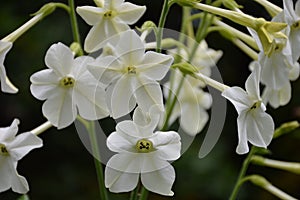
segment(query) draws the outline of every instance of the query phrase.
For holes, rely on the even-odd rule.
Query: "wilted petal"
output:
[[[157,53],[156,52],[148,51],[145,55],[144,60],[143,60],[141,65],[139,65],[139,71],[149,78],[155,80],[161,80],[167,73],[168,72],[173,61],[173,57],[171,56],[166,55]]]
[[[154,192],[162,195],[173,196],[174,194],[171,190],[173,184],[175,180],[175,172],[174,168],[170,165],[166,167],[156,171],[146,173],[142,173],[141,176],[141,181],[143,185],[144,185],[146,189],[152,192]]]
[[[105,170],[105,186],[110,189],[108,190],[111,192],[118,193],[123,192],[127,192],[131,191],[135,189],[138,183],[139,177],[139,173],[126,173],[113,169],[109,167],[106,167]]]
[[[123,22],[131,25],[132,24],[136,23],[141,16],[143,15],[146,10],[146,6],[141,6],[135,5],[131,3],[127,2],[126,2],[122,4],[118,7],[118,16]]]

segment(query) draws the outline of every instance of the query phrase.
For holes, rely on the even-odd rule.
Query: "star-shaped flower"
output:
[[[143,6],[138,6],[128,2],[124,2],[124,0],[108,0],[104,2],[104,6],[102,7],[84,6],[76,8],[78,13],[89,25],[93,26],[87,36],[85,40],[84,47],[85,51],[89,52],[93,52],[103,47],[107,42],[106,40],[110,37],[115,35],[119,33],[130,29],[129,25],[134,24],[144,13],[147,7]]]
[[[87,64],[95,60],[88,56],[83,56],[75,58],[70,48],[61,43],[57,43],[52,45],[47,52],[45,58],[45,62],[49,69],[42,70],[32,75],[30,79],[32,83],[30,88],[33,95],[40,100],[46,100],[42,108],[44,116],[55,126],[59,129],[66,127],[74,121],[78,113],[82,117],[88,120],[94,120],[103,118],[109,115],[105,100],[105,92],[103,88],[104,86],[95,79],[87,70]]]
[[[5,42],[0,40],[0,73],[1,87],[1,91],[3,92],[10,93],[14,93],[18,92],[18,90],[10,81],[6,75],[6,71],[3,63],[6,55],[11,48],[12,47],[12,43],[10,42]]]
[[[115,47],[114,51],[116,56],[110,56],[98,57],[93,63],[89,64],[88,68],[92,74],[104,84],[108,85],[107,90],[107,101],[113,118],[118,118],[127,114],[134,109],[136,103],[146,112],[154,105],[158,105],[163,109],[163,101],[162,92],[159,84],[157,81],[161,80],[167,73],[173,61],[171,56],[149,51],[145,53],[145,49],[144,44],[139,37],[134,31],[130,30],[122,33],[119,41]]]
[[[239,140],[238,145],[236,150],[238,154],[243,154],[249,152],[247,141],[256,146],[266,148],[270,143],[272,139],[274,131],[274,124],[273,120],[271,116],[265,112],[266,108],[261,99],[260,96],[259,82],[260,78],[260,66],[256,63],[257,65],[252,72],[248,78],[245,85],[246,91],[239,87],[233,87],[226,89],[222,92],[222,96],[228,99],[235,107],[239,115],[237,120],[238,128],[238,134]]]
[[[1,179],[0,184],[0,192],[6,191],[11,188],[15,192],[23,194],[28,193],[29,189],[28,183],[24,177],[18,174],[17,169],[17,162],[21,159],[33,149],[38,148],[42,146],[42,140],[38,137],[32,133],[28,132],[22,133],[17,136],[19,120],[15,119],[12,123],[10,127],[0,128],[0,175]]]
[[[172,161],[178,159],[180,156],[181,144],[179,134],[173,131],[163,132],[158,131],[154,132],[157,123],[152,123],[153,121],[158,122],[158,120],[153,120],[141,122],[144,119],[148,119],[148,117],[143,115],[142,110],[138,109],[134,114],[134,121],[125,120],[117,124],[116,129],[107,139],[107,145],[110,150],[117,153],[117,154],[111,157],[106,166],[105,171],[105,184],[111,192],[127,192],[133,190],[137,185],[140,179],[145,188],[150,191],[163,195],[171,196],[175,193],[171,192],[171,188],[175,179],[175,171],[168,161]],[[151,114],[147,116],[154,116]],[[142,126],[143,123],[146,126]]]

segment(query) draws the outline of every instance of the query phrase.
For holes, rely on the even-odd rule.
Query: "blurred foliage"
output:
[[[41,135],[44,142],[44,147],[33,151],[19,162],[18,169],[19,173],[27,178],[30,185],[29,197],[33,200],[55,200],[66,199],[79,200],[86,199],[90,200],[99,199],[96,174],[94,168],[93,158],[82,144],[73,125],[65,129],[58,131],[54,128]],[[18,118],[22,121],[19,128],[21,132],[31,130],[45,121],[41,111],[42,102],[35,99],[30,93],[29,89],[30,83],[29,78],[32,73],[45,68],[44,59],[45,54],[50,45],[59,41],[68,45],[72,43],[72,35],[68,15],[62,10],[58,9],[26,33],[14,43],[13,47],[6,57],[5,64],[8,75],[20,90],[19,94],[13,95],[0,93],[0,127],[8,126],[14,118]],[[174,162],[177,175],[173,189],[175,193],[175,197],[167,197],[151,194],[149,199],[179,199],[201,200],[212,199],[227,199],[233,187],[243,160],[246,156],[240,156],[235,153],[237,142],[236,112],[232,106],[228,104],[228,113],[225,126],[219,141],[211,153],[203,159],[198,159],[198,152],[205,133],[199,134],[190,148],[178,161]],[[249,58],[216,32],[208,36],[207,41],[212,48],[223,50],[224,54],[218,65],[220,71],[226,84],[244,86],[244,82],[249,74],[248,68]],[[6,1],[2,0],[0,8],[0,38],[4,37],[31,18],[29,14],[37,11],[41,6],[51,1],[45,0],[28,0],[24,1],[14,0]],[[300,198],[299,186],[300,182],[300,177],[283,171],[251,165],[249,171],[254,173],[263,175],[275,185],[297,198]],[[300,142],[300,131],[296,130],[291,134],[280,137],[272,142],[270,149],[273,153],[270,158],[283,160],[300,162],[300,157],[296,150]],[[299,120],[300,116],[300,81],[292,82],[293,88],[293,98],[287,106],[275,110],[268,108],[277,126],[286,121]],[[147,6],[147,11],[137,25],[140,26],[145,20],[151,20],[157,23],[160,15],[159,11],[163,1],[134,0],[133,3]],[[239,199],[275,199],[272,195],[250,184],[243,185],[239,194]],[[177,6],[173,6],[167,19],[166,27],[175,30],[179,30],[181,9]],[[239,1],[246,11],[256,16],[267,16],[266,12],[252,1]],[[0,200],[13,200],[21,196],[8,191],[0,194]],[[90,27],[78,17],[82,39],[82,42]],[[112,194],[110,199],[128,199],[129,194]],[[75,5],[93,5],[92,1],[77,0]],[[105,128],[111,131],[113,128]]]

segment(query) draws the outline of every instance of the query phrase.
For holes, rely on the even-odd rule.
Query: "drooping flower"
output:
[[[203,82],[194,78],[190,76],[185,76],[178,96],[176,96],[177,100],[172,113],[169,120],[169,124],[171,124],[180,116],[180,127],[188,134],[193,136],[200,132],[203,129],[209,118],[209,114],[205,110],[210,108],[212,104],[212,99],[210,94],[202,90],[201,86]],[[183,77],[179,70],[176,70],[172,81],[173,85],[170,89],[170,82],[165,83],[164,94],[165,98],[168,98],[171,88],[171,94],[174,95],[176,91],[179,86],[180,81]]]
[[[263,93],[262,98],[265,105],[269,104],[268,103],[274,108],[278,108],[279,106],[283,106],[287,104],[290,101],[291,97],[291,84],[288,82],[286,85],[281,88],[277,90],[271,88],[265,87]]]
[[[42,146],[42,140],[38,137],[32,133],[28,132],[22,133],[17,135],[18,129],[19,120],[15,119],[12,123],[10,127],[0,128],[0,179],[1,177],[0,186],[0,192],[6,191],[11,188],[15,192],[23,194],[27,193],[29,191],[29,187],[25,177],[18,174],[17,169],[17,162],[21,159],[33,149],[38,148]]]
[[[260,78],[260,67],[257,62],[254,69],[248,78],[245,85],[246,91],[239,87],[230,87],[229,89],[225,89],[221,94],[232,103],[236,109],[238,113],[238,117],[237,121],[238,127],[238,134],[239,140],[238,145],[236,150],[238,154],[243,154],[249,152],[248,141],[255,146],[262,147],[266,148],[270,143],[272,139],[274,131],[274,124],[273,120],[271,116],[265,112],[266,108],[261,99],[260,96],[259,82]]]
[[[57,43],[52,45],[47,52],[45,58],[45,63],[49,69],[42,70],[32,75],[30,79],[32,83],[30,89],[32,94],[39,100],[46,100],[42,108],[44,116],[55,126],[59,129],[66,127],[72,123],[78,114],[85,119],[90,120],[100,119],[106,117],[109,113],[106,104],[104,86],[95,79],[88,71],[86,67],[88,63],[92,62],[94,59],[88,56],[83,56],[75,58],[70,48],[61,43]]]
[[[127,192],[133,190],[137,185],[140,178],[142,185],[148,190],[163,195],[171,196],[174,194],[171,189],[175,179],[175,171],[171,164],[167,161],[174,161],[180,157],[180,151],[181,147],[180,136],[175,131],[162,132],[158,131],[154,132],[157,123],[150,123],[153,122],[158,122],[158,120],[152,120],[148,121],[149,117],[143,116],[142,109],[137,109],[138,114],[134,113],[134,121],[125,120],[117,124],[116,129],[107,139],[107,145],[110,150],[117,153],[111,157],[106,166],[105,171],[105,185],[112,192]],[[147,116],[154,116],[151,114]]]
[[[87,36],[85,40],[84,47],[85,51],[90,52],[96,51],[104,46],[108,38],[115,35],[119,33],[130,29],[129,25],[134,24],[144,13],[147,7],[143,6],[138,6],[128,2],[124,2],[124,0],[111,0],[103,2],[105,6],[101,7],[83,6],[76,9],[78,13],[89,25],[93,26]]]
[[[141,109],[145,112],[154,105],[157,105],[163,108],[163,101],[162,92],[158,82],[157,81],[161,80],[167,73],[173,60],[171,56],[149,51],[145,53],[145,49],[144,44],[139,37],[134,31],[130,30],[122,33],[119,41],[114,48],[115,52],[113,56],[98,57],[93,63],[90,63],[88,68],[92,74],[104,84],[108,85],[107,90],[107,101],[113,118],[118,118],[127,114],[132,111],[136,104],[137,103]]]
[[[10,93],[14,93],[18,92],[18,90],[10,81],[6,75],[6,71],[3,63],[6,55],[11,48],[12,47],[12,43],[10,42],[5,42],[0,40],[0,72],[1,90],[3,92]]]

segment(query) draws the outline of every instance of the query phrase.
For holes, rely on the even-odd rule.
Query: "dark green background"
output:
[[[80,200],[86,199],[90,200],[99,199],[96,176],[92,157],[84,147],[77,135],[74,125],[60,131],[53,128],[41,135],[44,142],[43,148],[34,150],[18,163],[18,172],[26,177],[30,185],[29,197],[33,200],[61,200],[65,199]],[[59,9],[39,23],[16,41],[7,56],[5,62],[7,73],[13,83],[19,87],[20,93],[13,95],[0,93],[0,127],[9,126],[14,118],[19,118],[21,122],[19,128],[20,132],[31,130],[45,121],[41,111],[42,102],[35,99],[30,93],[29,88],[30,84],[29,77],[35,72],[45,68],[44,59],[45,54],[50,45],[57,42],[62,42],[68,45],[72,43],[72,35],[68,16],[63,10]],[[237,115],[232,105],[228,103],[228,112],[225,126],[219,142],[210,154],[203,159],[199,160],[197,156],[204,134],[198,136],[187,153],[174,163],[177,174],[173,189],[175,193],[175,197],[164,197],[151,194],[150,199],[189,199],[193,200],[216,199],[227,199],[236,180],[244,156],[240,156],[235,153],[237,141],[236,119]],[[243,86],[249,72],[247,67],[250,59],[218,34],[214,33],[208,36],[207,40],[211,47],[223,50],[224,54],[218,65],[220,71],[226,84]],[[50,1],[42,0],[27,0],[23,1],[17,0],[1,0],[0,9],[0,37],[1,39],[31,18],[29,14],[36,12],[41,6]],[[296,197],[300,199],[300,176],[286,172],[250,165],[249,173],[262,174],[275,185]],[[269,148],[273,153],[270,157],[276,159],[300,162],[299,146],[300,142],[299,131],[273,141]],[[283,122],[300,119],[300,81],[292,82],[293,88],[293,98],[287,106],[275,110],[268,108],[277,126]],[[142,5],[146,5],[148,9],[138,25],[147,20],[152,20],[157,24],[163,0],[136,0],[131,2]],[[277,199],[260,188],[248,183],[243,185],[239,195],[239,199]],[[179,29],[181,8],[173,6],[167,19],[166,27],[175,30]],[[247,12],[257,16],[267,16],[263,9],[254,3],[244,0],[239,2],[244,5]],[[8,200],[15,199],[20,196],[8,191],[0,194],[0,200]],[[83,40],[90,28],[78,17],[82,39]],[[110,199],[128,199],[129,194],[112,195]],[[75,1],[76,5],[93,5],[93,1]],[[115,127],[110,127],[106,129],[113,131]],[[108,119],[104,123],[112,124]]]

